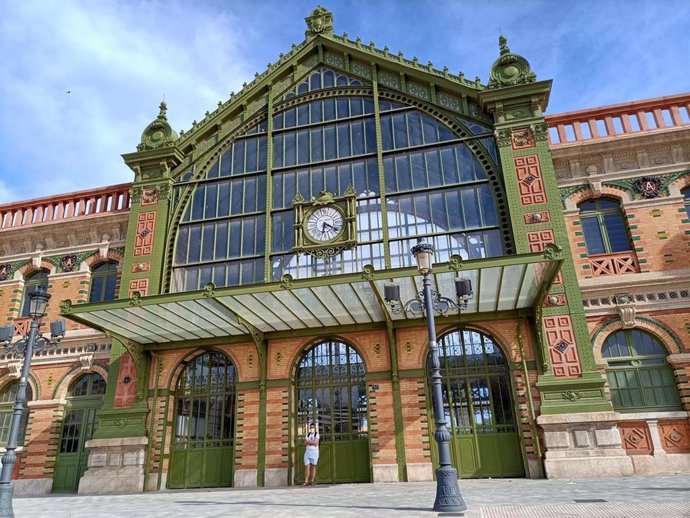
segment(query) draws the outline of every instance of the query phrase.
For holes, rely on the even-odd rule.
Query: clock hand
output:
[[[328,223],[324,222],[323,223],[322,227],[324,233],[327,226],[328,227],[337,232],[340,229]]]

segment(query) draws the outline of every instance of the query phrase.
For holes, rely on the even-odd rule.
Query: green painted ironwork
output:
[[[297,368],[296,387],[296,414],[294,435],[296,442],[296,482],[301,483],[304,479],[303,455],[305,450],[304,441],[310,423],[315,423],[320,436],[320,453],[317,471],[317,483],[367,482],[371,480],[371,467],[369,439],[369,420],[364,361],[351,345],[335,340],[329,340],[315,345],[305,353]]]
[[[491,337],[473,330],[463,329],[445,335],[438,340],[443,380],[443,398],[446,422],[451,433],[451,450],[458,475],[463,478],[524,476],[523,456],[517,421],[514,412],[509,366],[503,353]]]
[[[660,411],[683,410],[672,367],[665,361],[668,354],[662,343],[648,333],[631,328],[614,333],[607,338],[602,347],[602,356],[608,360],[607,373],[614,409],[621,412]]]
[[[91,373],[81,377],[73,383],[69,390],[59,441],[54,471],[52,491],[56,493],[69,492],[77,492],[79,481],[87,467],[89,451],[85,446],[86,441],[91,439],[99,424],[97,412],[101,406],[106,385],[104,380],[99,374]]]
[[[236,378],[235,367],[224,354],[216,352],[207,352],[199,355],[189,361],[179,378],[175,393],[175,404],[168,478],[168,488],[221,487],[231,486],[233,481],[236,401],[235,382]]]

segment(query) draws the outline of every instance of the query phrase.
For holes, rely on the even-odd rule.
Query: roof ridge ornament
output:
[[[531,70],[529,62],[522,56],[512,53],[509,48],[507,42],[507,37],[504,35],[499,35],[499,48],[500,56],[492,65],[490,71],[490,80],[488,84],[488,88],[493,89],[518,85],[521,84],[532,83],[536,81],[536,76]]]
[[[177,134],[171,127],[167,119],[167,103],[163,100],[159,106],[159,113],[155,120],[150,123],[144,130],[141,137],[141,142],[137,147],[137,151],[142,151],[172,146],[178,138]]]
[[[333,34],[333,16],[331,12],[325,8],[318,5],[305,20],[307,24],[307,31],[304,33],[306,38],[314,37],[320,34]]]

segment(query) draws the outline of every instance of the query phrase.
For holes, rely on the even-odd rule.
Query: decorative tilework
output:
[[[663,448],[668,453],[690,453],[690,423],[685,420],[678,420],[674,421],[659,421],[658,426]]]
[[[535,146],[535,141],[534,136],[530,128],[522,128],[518,129],[514,129],[511,135],[512,147],[514,150],[527,148]]]
[[[526,155],[528,156],[516,157],[514,163],[516,172],[522,205],[529,205],[542,203],[546,203],[546,197],[540,166],[538,155]]]
[[[525,224],[545,223],[550,221],[550,211],[535,211],[537,212],[532,212],[524,214]]]
[[[150,270],[151,266],[151,262],[145,261],[147,262],[141,262],[133,263],[131,266],[131,273],[151,271]]]
[[[582,374],[571,319],[569,315],[561,315],[552,317],[543,317],[544,337],[548,345],[554,374],[557,377],[578,377]]]
[[[143,296],[147,295],[149,280],[147,279],[136,279],[130,281],[129,286],[129,297],[131,298],[135,292],[139,292]]]
[[[128,407],[135,403],[136,399],[137,371],[134,362],[130,354],[126,353],[120,357],[120,362],[114,399],[114,407],[119,408]]]
[[[134,254],[135,256],[152,254],[153,239],[157,214],[156,212],[145,212],[139,214],[136,229],[136,238],[134,250]]]
[[[653,446],[649,430],[645,422],[626,422],[618,422],[618,426],[621,436],[622,444],[628,455],[650,455],[653,451]]]

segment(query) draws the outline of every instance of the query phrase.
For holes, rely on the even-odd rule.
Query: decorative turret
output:
[[[535,82],[537,76],[531,71],[529,63],[526,59],[519,55],[511,53],[507,43],[507,39],[503,34],[499,38],[500,57],[492,64],[490,71],[490,80],[488,84],[488,88],[493,89]]]
[[[331,12],[319,5],[317,6],[305,20],[307,24],[307,30],[304,37],[308,38],[313,37],[319,34],[333,34],[333,16]]]
[[[141,139],[141,143],[137,145],[137,150],[142,151],[172,146],[179,136],[171,127],[168,122],[166,114],[167,110],[167,104],[163,100],[159,106],[160,110],[156,119],[149,124],[142,133]]]

